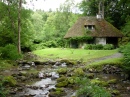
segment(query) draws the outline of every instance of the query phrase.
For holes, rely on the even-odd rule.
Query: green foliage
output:
[[[2,60],[1,58],[0,63],[0,71],[3,70],[9,69],[14,66],[12,65],[16,63],[12,62],[14,60],[4,60],[6,59]]]
[[[5,85],[14,86],[18,83],[17,82],[14,78],[13,76],[6,76],[5,78],[4,76],[3,83]]]
[[[126,23],[126,18],[130,13],[130,4],[129,0],[103,0],[104,2],[104,7],[105,7],[104,9],[105,19],[113,24],[115,27],[120,28]],[[82,11],[84,16],[86,16],[87,13],[87,16],[94,16],[98,13],[98,9],[99,1],[101,0],[82,0],[82,1],[79,6],[80,10]],[[120,23],[119,21],[120,19]]]
[[[103,46],[103,49],[106,50],[110,50],[114,49],[114,45],[112,44],[107,44]]]
[[[121,49],[122,54],[123,52],[124,58],[124,62],[123,60],[124,63],[123,67],[126,72],[130,75],[130,50],[129,52],[130,48],[130,43],[129,43]]]
[[[30,47],[31,51],[38,50],[40,50],[46,48],[43,44],[42,46],[42,43],[38,44],[34,44]]]
[[[126,36],[130,37],[130,15],[128,15],[126,19],[126,23],[124,27],[122,28],[125,35]]]
[[[79,15],[80,14],[75,14],[71,12],[71,7],[76,5],[71,1],[66,1],[65,4],[64,4],[54,12],[51,11],[47,12],[39,10],[33,12],[33,11],[26,9],[22,7],[21,12],[21,46],[23,51],[27,51],[39,49],[42,49],[46,47],[64,47],[66,42],[63,39],[63,38],[65,34],[68,30],[74,23],[77,19]],[[7,45],[8,44],[13,44],[17,45],[17,44],[18,36],[17,38],[18,30],[18,24],[17,26],[18,20],[18,13],[17,15],[18,9],[18,1],[8,2],[10,1],[5,2],[7,3],[6,5],[3,0],[0,3],[0,12],[2,13],[0,17],[0,22],[1,20],[0,27],[0,45],[3,47]],[[38,42],[38,44],[36,43],[34,42]],[[9,3],[9,5],[7,4]],[[34,47],[33,45],[34,43]]]
[[[68,78],[64,76],[63,76],[59,78],[58,77],[56,87],[64,87],[68,85]]]
[[[56,71],[60,74],[64,74],[67,73],[67,68],[60,68]]]
[[[92,50],[92,44],[86,44],[84,48],[86,50]]]
[[[84,49],[89,50],[110,50],[114,49],[114,46],[112,44],[108,44],[104,45],[100,44],[94,45],[96,44],[86,44],[84,48]]]
[[[38,44],[33,44],[31,47],[32,52],[34,50],[39,50],[47,48],[54,48],[58,47],[58,43],[55,41],[53,41],[49,40],[51,41],[42,42]]]
[[[7,89],[6,89],[4,84],[3,83],[4,79],[3,81],[3,76],[0,75],[0,97],[6,97],[6,96],[8,93]]]
[[[90,82],[90,80],[86,78],[82,78],[84,79],[78,79],[77,82],[80,86],[78,92],[77,91],[77,96],[79,97],[83,96],[84,97],[111,97],[111,94],[106,90],[105,89],[105,88],[99,86]]]
[[[108,86],[108,83],[105,81],[104,81],[97,79],[93,79],[92,81],[91,79],[91,84],[93,84],[98,85],[103,87]]]
[[[34,41],[39,41],[39,43],[43,43],[45,47],[64,47],[65,45],[65,40],[64,42],[63,38],[65,34],[68,30],[74,23],[77,19],[78,18],[78,14],[75,14],[69,11],[71,10],[70,7],[73,6],[74,3],[69,2],[71,1],[66,1],[65,4],[64,4],[58,8],[56,12],[51,12],[53,11],[47,12],[41,11],[39,10],[34,12],[31,17],[32,18],[31,21],[33,25],[32,29],[33,28],[34,29],[33,32],[34,37]],[[32,48],[37,48],[36,46]],[[37,44],[38,48],[40,47]]]
[[[5,46],[6,47],[1,48],[1,57],[5,59],[8,59],[15,60],[21,57],[22,56],[18,54],[17,47],[16,46],[12,44],[9,44]]]
[[[110,81],[109,79],[107,83],[110,84],[116,84],[117,83],[117,79],[111,79]]]
[[[85,73],[82,68],[76,68],[74,71],[74,75],[77,76],[83,76]]]

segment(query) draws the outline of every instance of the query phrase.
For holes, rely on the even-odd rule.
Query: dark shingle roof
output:
[[[75,24],[70,28],[64,37],[64,38],[79,37],[86,36],[88,35],[94,37],[123,37],[123,34],[116,28],[111,24],[104,19],[98,19],[95,17],[82,17],[80,18],[79,18]],[[92,30],[91,29],[91,33],[86,33],[84,25],[94,25],[94,28],[96,29]]]

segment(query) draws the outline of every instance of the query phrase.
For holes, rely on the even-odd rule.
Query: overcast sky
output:
[[[30,0],[26,0],[28,1],[27,6],[32,9],[41,9],[47,11],[51,8],[52,10],[56,10],[56,8],[59,8],[60,4],[62,4],[67,0],[39,0],[35,1],[35,0],[32,2],[34,3],[30,2]],[[83,0],[75,0],[75,3],[78,3],[82,1]]]

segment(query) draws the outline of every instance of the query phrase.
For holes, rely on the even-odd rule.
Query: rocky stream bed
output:
[[[85,69],[82,65],[82,68],[80,67],[81,63],[77,62],[74,62],[66,60],[60,60],[56,61],[50,60],[42,62],[38,61],[31,61],[21,60],[23,61],[18,61],[18,66],[20,66],[16,69],[15,70],[13,69],[9,71],[5,71],[6,73],[10,73],[17,81],[18,82],[16,86],[14,87],[10,87],[10,95],[8,96],[15,97],[76,97],[76,84],[74,81],[74,76],[85,75],[84,77],[86,77],[92,80],[96,80],[95,82],[102,80],[99,84],[105,84],[102,86],[112,90],[113,90],[112,95],[112,97],[129,97],[130,93],[130,82],[128,79],[127,74],[123,73],[122,69],[118,67],[109,65],[109,64],[104,66],[101,71],[96,70],[92,68],[88,69]]]
[[[111,92],[112,97],[130,97],[130,81],[127,74],[125,74],[121,68],[114,65],[115,64],[112,65],[108,64],[104,66],[99,70],[92,68],[87,69],[83,63],[79,61],[75,61],[63,59],[53,60],[35,61],[31,61],[27,58],[24,58],[27,60],[18,60],[17,63],[18,67],[10,70],[3,71],[7,76],[9,75],[13,76],[13,77],[17,82],[15,86],[9,87],[9,93],[8,97],[77,97],[76,94],[76,92],[79,88],[79,87],[76,82],[76,78],[78,78],[80,76],[88,78],[92,83],[96,84],[105,88],[109,91]],[[97,61],[102,60],[102,58],[100,59],[94,60]],[[82,97],[90,97],[92,96],[83,96]],[[110,56],[109,57],[109,58],[114,58]],[[104,57],[106,58],[104,59],[108,58],[108,57]],[[33,55],[31,58],[34,57]],[[78,96],[79,97],[81,97],[81,96]]]

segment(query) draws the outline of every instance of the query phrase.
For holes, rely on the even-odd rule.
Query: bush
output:
[[[103,49],[103,45],[101,44],[97,44],[96,47],[97,50],[102,50]]]
[[[103,46],[103,49],[106,50],[110,50],[114,49],[114,45],[112,44],[107,44]]]
[[[42,42],[38,44],[33,44],[31,47],[32,52],[34,50],[39,50],[47,48],[54,48],[58,47],[58,45],[56,41],[49,41],[45,42]]]
[[[123,53],[124,57],[124,63],[123,67],[126,72],[130,75],[130,43],[125,46],[123,47],[125,48],[121,48],[121,52]]]
[[[85,44],[87,45],[83,48],[87,50],[92,50],[92,44]]]
[[[104,50],[102,49],[106,50],[110,50],[114,49],[114,46],[111,44],[107,44],[103,46],[102,44],[95,44],[97,45],[93,44],[86,44],[86,47],[85,45],[84,49],[89,50]]]
[[[14,78],[13,76],[6,76],[5,78],[4,76],[3,83],[4,85],[15,86],[16,86],[17,82]]]
[[[55,41],[46,41],[48,42],[42,43],[42,47],[43,46],[51,48],[53,47],[53,48],[57,47],[57,42]]]
[[[86,78],[84,78],[80,80],[78,78],[77,83],[78,84],[80,85],[79,91],[78,89],[77,93],[77,97],[111,97],[111,95],[106,89],[95,84],[93,84],[90,82],[91,81]]]
[[[4,80],[3,79],[4,77],[0,75],[0,97],[6,97],[6,96],[8,93],[8,91],[6,87],[5,86],[4,84],[3,86]]]
[[[0,53],[1,53],[1,57],[5,59],[8,59],[15,60],[21,57],[22,56],[18,53],[17,48],[16,46],[12,44],[10,44],[6,45],[6,46],[1,48],[1,52]]]
[[[39,44],[33,44],[31,47],[31,51],[35,50],[39,50],[47,48],[41,43]]]

